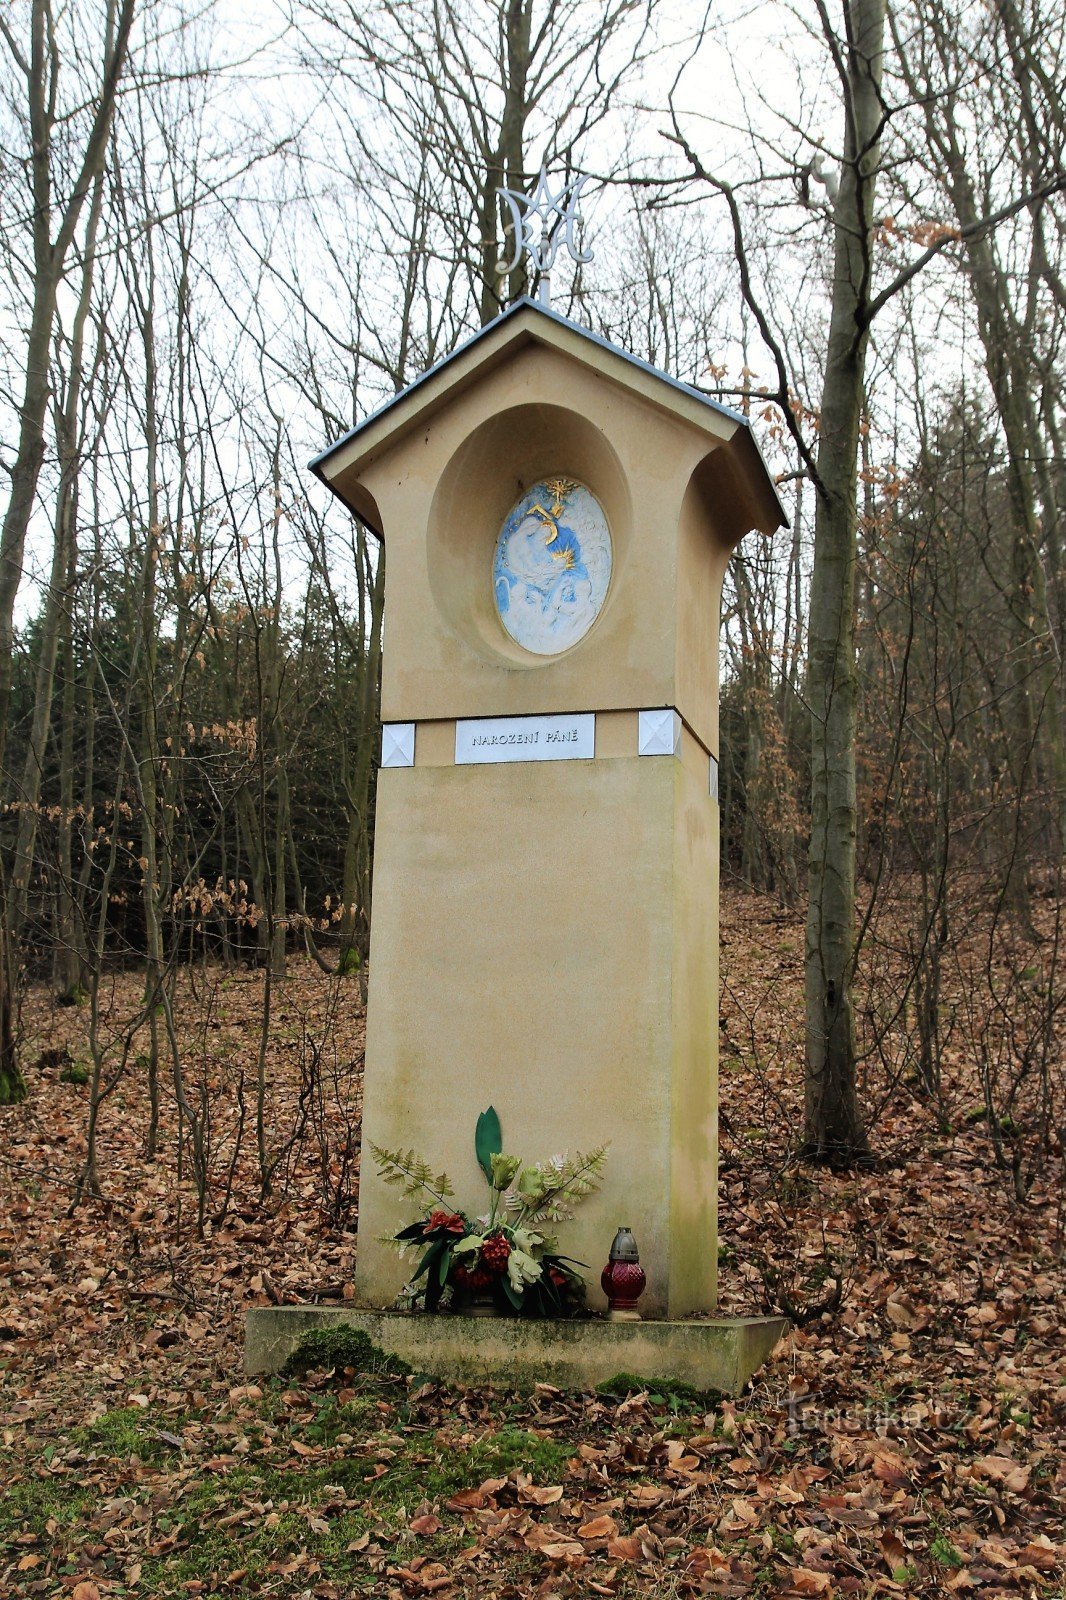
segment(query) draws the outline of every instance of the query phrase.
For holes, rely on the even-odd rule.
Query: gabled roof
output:
[[[424,423],[434,411],[526,344],[537,343],[558,349],[587,364],[594,351],[596,369],[675,415],[680,414],[721,442],[743,438],[745,453],[754,452],[756,471],[761,472],[777,515],[777,526],[786,526],[788,521],[745,417],[629,353],[598,334],[529,297],[522,297],[316,457],[308,468],[352,509],[357,509],[336,481],[341,474],[349,480],[404,434]]]

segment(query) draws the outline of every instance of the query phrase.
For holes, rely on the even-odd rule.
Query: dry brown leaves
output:
[[[1066,1580],[1062,1503],[1066,1491],[1061,1197],[1039,1189],[1019,1208],[990,1164],[985,1132],[960,1114],[975,1096],[964,1060],[949,1071],[950,1133],[906,1093],[889,1102],[875,1136],[884,1163],[863,1177],[794,1172],[784,1200],[773,1160],[801,1102],[802,936],[800,920],[754,898],[726,897],[724,906],[722,1302],[725,1313],[765,1310],[767,1265],[799,1292],[815,1294],[829,1254],[845,1263],[848,1283],[840,1310],[797,1331],[741,1399],[673,1421],[667,1397],[639,1396],[621,1404],[543,1389],[508,1419],[573,1446],[567,1475],[551,1483],[517,1471],[413,1509],[402,1540],[375,1533],[352,1543],[372,1594],[570,1597],[588,1595],[1057,1596]],[[69,1428],[114,1406],[150,1404],[153,1415],[179,1414],[195,1398],[216,1420],[172,1434],[159,1479],[175,1494],[193,1473],[226,1476],[245,1458],[260,1396],[239,1380],[242,1315],[248,1306],[350,1292],[355,1237],[324,1218],[313,1149],[305,1148],[262,1202],[250,1140],[234,1166],[229,1213],[197,1240],[189,1187],[175,1183],[173,1110],[165,1101],[160,1158],[145,1161],[146,1085],[130,1075],[105,1106],[101,1154],[102,1197],[66,1215],[85,1143],[85,1094],[47,1066],[31,1071],[28,1104],[0,1112],[0,1444],[37,1471],[44,1440],[61,1452]],[[254,1071],[259,980],[244,973],[189,1049],[217,1103],[214,1173],[221,1184],[236,1134],[232,1087]],[[274,1126],[293,1114],[300,1033],[325,1013],[322,975],[297,962],[281,998],[269,1061]],[[499,1427],[504,1408],[492,1394],[443,1395],[428,1385],[406,1423],[393,1411],[385,1421],[402,1443],[410,1426],[453,1443],[462,1429]],[[56,1580],[46,1537],[35,1531],[0,1567],[10,1592],[100,1600],[109,1591],[95,1568]],[[123,1507],[123,1487],[99,1467],[100,1548],[130,1545],[123,1588],[135,1596],[142,1551],[166,1554],[166,1532],[146,1546]],[[30,996],[28,1058],[63,1047],[84,1058],[84,1016]],[[277,1561],[270,1593],[347,1598],[307,1551]],[[338,1057],[358,1066],[364,1034],[352,983],[335,1028]],[[379,1442],[364,1463],[366,1493],[390,1472],[390,1445]],[[317,1465],[323,1449],[293,1434],[284,1459]],[[141,980],[133,973],[115,978],[116,1003],[135,1006]],[[319,1505],[312,1513],[327,1528],[336,1511]],[[221,1577],[237,1593],[241,1568]],[[751,1070],[753,1043],[767,1070]]]

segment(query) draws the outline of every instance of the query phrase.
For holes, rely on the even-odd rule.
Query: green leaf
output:
[[[475,1149],[478,1162],[490,1185],[492,1181],[491,1160],[492,1156],[502,1153],[502,1134],[499,1118],[494,1108],[491,1106],[478,1117],[475,1133]]]
[[[452,1263],[453,1246],[445,1244],[442,1250],[437,1272],[439,1284],[442,1288],[446,1282]]]
[[[429,1246],[421,1260],[418,1267],[411,1281],[415,1283],[436,1261],[445,1248],[443,1241],[436,1241]]]
[[[431,1273],[427,1279],[424,1301],[426,1312],[435,1312],[442,1296],[442,1287],[436,1275]]]
[[[402,1229],[394,1236],[396,1240],[405,1242],[414,1240],[424,1236],[425,1221],[423,1219]]]
[[[521,1309],[523,1302],[523,1296],[519,1291],[515,1290],[508,1278],[505,1276],[501,1278],[500,1283],[504,1293],[511,1304],[516,1309]]]

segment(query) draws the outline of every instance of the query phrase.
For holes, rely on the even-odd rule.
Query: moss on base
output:
[[[315,1369],[335,1369],[354,1373],[403,1377],[409,1375],[412,1369],[405,1361],[388,1353],[373,1343],[365,1331],[345,1323],[315,1328],[305,1333],[280,1370],[283,1377],[300,1377]]]
[[[649,1378],[626,1372],[620,1372],[610,1379],[596,1385],[596,1393],[605,1398],[625,1399],[634,1394],[652,1391],[650,1398],[661,1397],[680,1406],[697,1406],[708,1409],[722,1399],[722,1391],[714,1388],[702,1389],[681,1381],[663,1377]]]
[[[545,1380],[565,1388],[589,1390],[624,1373],[639,1387],[665,1392],[664,1384],[684,1385],[694,1393],[739,1393],[789,1327],[783,1318],[764,1318],[612,1323],[595,1319],[559,1322],[502,1317],[488,1318],[367,1311],[347,1306],[264,1307],[248,1312],[244,1361],[249,1374],[278,1373],[310,1332],[321,1329],[361,1331],[370,1346],[428,1375],[471,1386],[487,1385],[520,1391]]]

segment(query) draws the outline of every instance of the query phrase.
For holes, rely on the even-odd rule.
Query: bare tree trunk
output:
[[[353,796],[359,812],[356,898],[365,1001],[365,964],[368,956],[372,885],[372,856],[370,826],[371,806],[371,784],[380,713],[381,635],[383,615],[385,556],[383,549],[378,551],[376,565],[373,569],[364,530],[360,530],[359,553],[366,586],[361,586],[361,603],[369,606],[370,630],[363,662],[362,699],[359,736],[356,742],[356,757]]]
[[[1040,551],[1041,523],[1033,463],[1042,457],[1045,445],[1034,418],[1030,388],[1035,376],[1028,360],[1024,336],[1009,313],[1011,290],[996,267],[990,237],[974,232],[967,239],[966,259],[989,378],[1007,446],[1007,481],[1013,521],[1008,609],[1017,638],[1012,671],[1013,736],[1008,742],[1015,788],[1020,798],[1036,783],[1041,743],[1046,750],[1049,785],[1058,802],[1054,820],[1059,852],[1066,837],[1066,765],[1059,686],[1060,667]],[[948,183],[960,224],[971,228],[979,214],[970,180],[956,148],[952,151]],[[1016,856],[1011,896],[1023,909],[1026,905],[1025,851]]]
[[[75,661],[72,612],[68,609],[62,620],[62,687],[60,741],[60,819],[58,831],[58,874],[53,987],[58,998],[68,1002],[78,1001],[84,990],[83,941],[79,925],[73,863],[74,787],[74,727],[76,707]],[[67,585],[73,602],[75,577],[73,563]],[[87,766],[91,766],[91,744],[87,750]]]
[[[81,782],[82,804],[82,858],[77,880],[75,911],[81,974],[85,976],[91,972],[90,927],[90,889],[93,873],[93,856],[90,844],[92,837],[97,766],[97,680],[100,670],[94,654],[90,651],[86,659],[83,698],[83,712],[85,731],[85,750]],[[98,466],[94,463],[91,481],[92,499],[93,556],[91,586],[91,603],[88,609],[87,636],[91,641],[99,637],[102,605],[102,581],[103,571]]]
[[[60,478],[55,515],[52,568],[44,607],[30,739],[18,798],[20,809],[12,884],[13,892],[9,928],[12,939],[18,940],[27,915],[27,902],[37,831],[41,784],[52,709],[54,678],[62,625],[72,606],[76,551],[77,493],[82,442],[79,438],[79,412],[82,398],[85,329],[90,307],[103,188],[102,176],[95,178],[87,225],[80,295],[72,329],[70,363],[65,396],[56,418],[60,465]]]
[[[118,84],[125,65],[135,0],[113,0],[108,8],[100,86],[80,168],[54,240],[51,233],[54,182],[52,140],[55,117],[55,89],[59,66],[52,40],[53,27],[49,0],[32,0],[30,54],[27,61],[5,28],[6,39],[26,82],[32,146],[29,159],[33,204],[33,303],[26,352],[19,441],[11,473],[10,496],[0,535],[0,771],[4,760],[13,671],[13,613],[22,576],[25,543],[45,451],[45,424],[51,390],[49,352],[56,311],[57,293],[85,200],[103,167]]]
[[[85,200],[104,163],[119,79],[124,71],[135,0],[112,0],[108,7],[96,104],[77,173],[54,240],[52,234],[54,183],[52,136],[56,115],[56,89],[60,63],[55,46],[50,0],[32,0],[28,57],[5,22],[2,36],[25,82],[30,134],[28,159],[32,204],[33,293],[20,414],[19,440],[11,472],[10,493],[0,535],[0,785],[4,782],[6,746],[13,678],[14,608],[23,573],[25,544],[45,452],[45,426],[51,389],[49,360],[58,289]],[[0,1104],[23,1098],[26,1087],[15,1058],[16,944],[6,926],[0,930]]]
[[[975,161],[969,127],[973,108],[961,100],[961,87],[973,67],[957,37],[954,17],[932,0],[921,23],[928,50],[906,73],[909,90],[925,109],[925,126],[938,180],[957,218],[964,247],[959,256],[977,311],[976,326],[1007,452],[1006,480],[1011,514],[1009,566],[1002,589],[1015,640],[1008,662],[1012,725],[1005,747],[1016,800],[1005,892],[1015,908],[1028,917],[1028,842],[1019,818],[1037,813],[1054,854],[1061,856],[1066,835],[1066,762],[1061,695],[1061,614],[1054,619],[1040,545],[1045,541],[1055,583],[1062,581],[1058,567],[1060,510],[1047,459],[1055,460],[1055,403],[1048,405],[1043,429],[1036,404],[1043,384],[1040,350],[1054,349],[1044,323],[1039,287],[1046,284],[1060,309],[1066,309],[1055,262],[1049,261],[1044,231],[1046,188],[1055,186],[1066,128],[1061,95],[1033,43],[1040,30],[1008,0],[994,0],[989,30],[982,40],[990,92],[998,90],[997,104],[1016,117],[1022,131],[1016,143],[1019,186],[1034,196],[1045,186],[1045,197],[1026,202],[1029,227],[1027,274],[1021,282],[1014,257],[1003,258],[981,218],[991,180]]]
[[[147,1076],[150,1112],[146,1140],[146,1157],[153,1160],[157,1150],[160,1106],[159,1071],[165,964],[161,910],[168,894],[170,873],[159,803],[160,746],[157,713],[158,675],[158,628],[157,601],[162,533],[158,351],[156,336],[157,298],[156,232],[150,218],[128,215],[126,188],[118,185],[117,198],[123,224],[132,233],[143,232],[140,253],[126,260],[125,280],[139,335],[143,364],[143,410],[139,419],[143,434],[145,454],[143,500],[134,492],[130,500],[131,545],[135,545],[138,521],[142,524],[143,545],[134,600],[141,651],[133,698],[140,714],[135,747],[131,752],[140,799],[141,896],[145,922],[145,997],[149,1026],[149,1051],[143,1063]],[[137,102],[140,157],[137,192],[142,205],[150,205],[144,131],[143,101]]]
[[[274,823],[274,848],[272,930],[270,957],[271,972],[275,980],[285,980],[287,968],[287,939],[288,927],[287,904],[287,850],[290,826],[290,795],[285,755],[279,759],[276,783],[276,799]]]
[[[524,184],[524,147],[525,125],[528,113],[527,80],[531,59],[530,50],[532,11],[531,0],[504,0],[505,12],[500,18],[504,36],[504,106],[495,150],[485,150],[480,201],[481,259],[480,314],[483,326],[499,314],[503,302],[501,278],[497,270],[499,259],[498,224],[505,234],[510,221],[497,192],[501,186],[521,188]],[[523,256],[508,276],[508,293],[512,300],[526,291],[526,274]]]
[[[142,625],[145,637],[140,695],[141,701],[140,747],[137,753],[139,784],[143,798],[141,814],[142,888],[146,938],[145,1000],[149,1010],[149,1052],[146,1064],[150,1112],[146,1141],[146,1158],[154,1160],[158,1141],[161,990],[164,979],[164,951],[159,905],[165,891],[159,834],[158,781],[157,767],[158,749],[155,700],[156,690],[156,580],[159,532],[150,507],[142,575]],[[156,501],[153,479],[149,502]]]
[[[8,937],[6,928],[0,923],[0,1105],[17,1104],[26,1097],[27,1086],[18,1061],[16,1038],[16,1024],[18,993],[18,974],[13,943]],[[6,899],[6,886],[3,881],[3,870],[0,864],[0,894]]]
[[[844,156],[834,210],[834,274],[830,330],[822,394],[817,469],[819,481],[809,623],[808,694],[811,709],[812,803],[806,947],[807,1060],[805,1082],[805,1155],[844,1168],[868,1158],[868,1146],[858,1104],[852,986],[856,954],[855,883],[857,816],[856,783],[856,678],[854,624],[857,541],[856,475],[868,331],[874,193],[882,116],[880,85],[886,0],[853,0],[844,7],[848,39],[842,45],[826,31],[844,84],[845,118]]]
[[[507,68],[504,111],[500,129],[500,155],[506,187],[520,192],[525,186],[525,128],[528,115],[528,79],[531,63],[532,0],[507,0],[506,25],[506,56]],[[508,278],[508,292],[511,302],[524,294],[528,287],[526,256],[521,253]]]

